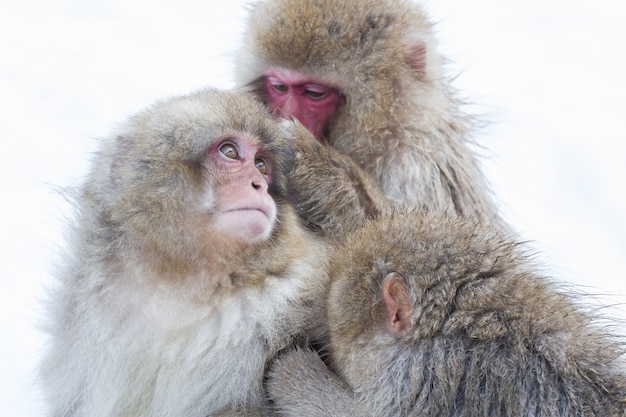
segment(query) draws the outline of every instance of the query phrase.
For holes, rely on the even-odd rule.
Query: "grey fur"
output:
[[[304,332],[320,308],[316,305],[325,284],[326,245],[300,226],[292,207],[282,201],[285,138],[261,105],[241,95],[209,89],[189,95],[165,100],[130,118],[117,132],[104,140],[84,183],[75,193],[75,217],[69,225],[67,249],[57,274],[58,281],[47,304],[49,346],[41,367],[42,387],[50,410],[48,415],[56,417],[157,416],[261,415],[266,407],[262,384],[266,361]],[[210,143],[240,132],[258,136],[262,148],[273,156],[274,198],[279,207],[278,221],[268,239],[253,243],[228,240],[228,234],[218,235],[210,226],[213,185],[221,177],[205,160]]]
[[[494,228],[439,213],[424,213],[415,211],[384,216],[352,235],[333,255],[331,263],[331,282],[327,303],[331,364],[339,376],[330,372],[315,352],[304,350],[292,351],[281,357],[269,368],[268,389],[280,416],[462,416],[469,417],[626,416],[626,375],[623,358],[624,344],[618,336],[611,335],[598,316],[588,312],[581,306],[577,295],[540,274],[522,245]],[[411,307],[408,333],[401,335],[390,330],[381,284],[388,273],[399,273],[407,285]]]

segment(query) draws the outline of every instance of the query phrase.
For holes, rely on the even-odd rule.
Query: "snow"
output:
[[[205,86],[233,87],[233,61],[245,22],[247,0],[230,0],[228,4],[202,1],[64,0],[27,0],[0,3],[0,191],[2,195],[0,274],[0,415],[17,417],[41,415],[41,405],[34,387],[37,361],[43,348],[40,302],[49,283],[57,249],[62,245],[62,222],[70,210],[57,188],[74,184],[84,174],[97,141],[128,115],[164,97],[189,92]],[[442,48],[451,59],[450,70],[457,75],[456,85],[473,104],[471,110],[490,123],[478,139],[484,146],[485,168],[506,218],[539,250],[541,260],[554,275],[599,295],[603,305],[626,302],[626,185],[626,88],[622,77],[626,70],[623,42],[626,38],[625,13],[617,1],[592,2],[565,0],[494,1],[430,0],[426,4],[437,25]],[[626,319],[624,304],[605,310],[612,317]]]

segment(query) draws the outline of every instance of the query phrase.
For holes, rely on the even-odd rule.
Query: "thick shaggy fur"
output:
[[[285,185],[281,173],[281,135],[263,106],[236,94],[207,90],[164,101],[131,118],[117,133],[104,140],[87,179],[76,193],[76,215],[70,226],[67,251],[58,271],[58,285],[51,291],[47,329],[51,344],[42,364],[41,379],[52,417],[150,416],[203,417],[222,412],[235,416],[239,409],[259,413],[264,405],[262,382],[266,361],[300,334],[311,321],[324,284],[325,247],[300,227],[290,206],[281,203],[280,188]],[[274,197],[279,205],[279,220],[269,239],[251,245],[211,230],[207,208],[211,206],[213,184],[220,176],[204,163],[212,139],[242,131],[259,137],[263,147],[274,156]]]
[[[472,416],[477,417],[626,416],[626,371],[623,360],[623,346],[578,305],[574,297],[537,273],[530,258],[516,242],[492,229],[444,215],[414,212],[393,214],[370,224],[350,237],[333,255],[327,309],[332,365],[340,377],[332,375],[314,352],[300,350],[281,357],[271,368],[268,387],[280,415],[299,416],[325,415],[340,416]],[[411,306],[409,331],[402,336],[391,331],[381,289],[383,280],[390,273],[400,274],[406,282]]]
[[[262,0],[255,3],[250,12],[248,27],[239,55],[236,71],[240,84],[253,86],[261,100],[265,99],[258,87],[259,78],[266,69],[274,67],[292,69],[319,82],[336,86],[345,97],[345,103],[331,120],[327,139],[332,147],[351,158],[378,183],[387,197],[400,206],[408,203],[429,209],[446,210],[502,224],[470,139],[473,122],[461,109],[461,104],[443,69],[444,59],[438,52],[432,25],[418,5],[408,0]]]

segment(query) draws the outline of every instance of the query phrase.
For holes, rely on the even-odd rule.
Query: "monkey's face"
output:
[[[275,116],[286,119],[295,118],[300,122],[320,141],[326,134],[329,120],[335,113],[344,100],[338,89],[323,81],[319,82],[296,72],[280,68],[273,68],[267,70],[263,75],[261,89],[269,108]]]
[[[257,137],[246,133],[235,133],[214,140],[207,152],[207,164],[212,172],[217,178],[212,198],[207,208],[212,214],[211,222],[213,227],[220,232],[237,237],[247,242],[268,239],[275,224],[277,212],[275,202],[268,192],[268,187],[271,182],[272,169],[270,156],[265,153],[261,147]]]
[[[275,197],[280,197],[284,181],[280,163],[283,145],[283,134],[264,107],[250,98],[239,94],[206,90],[191,95],[162,102],[136,117],[131,125],[132,129],[119,135],[113,143],[115,155],[112,159],[110,185],[106,186],[107,199],[111,201],[111,217],[114,223],[119,224],[128,243],[134,247],[141,247],[148,258],[162,257],[168,265],[196,265],[209,254],[223,253],[229,245],[244,246],[268,239],[275,228],[278,210]]]

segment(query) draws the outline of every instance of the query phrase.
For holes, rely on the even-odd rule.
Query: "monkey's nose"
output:
[[[252,180],[252,186],[255,190],[262,191],[266,190],[268,189],[268,185],[266,180],[264,180],[266,179],[262,177],[260,178],[256,178]]]

